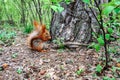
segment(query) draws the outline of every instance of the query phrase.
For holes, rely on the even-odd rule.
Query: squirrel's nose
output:
[[[51,39],[51,36],[48,38]]]
[[[49,39],[51,39],[51,36],[49,36]]]

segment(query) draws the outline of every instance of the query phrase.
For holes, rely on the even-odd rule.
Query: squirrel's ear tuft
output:
[[[33,21],[33,24],[36,29],[38,29],[39,25],[40,24],[36,21]]]
[[[42,25],[42,31],[45,32],[46,26],[44,25]]]

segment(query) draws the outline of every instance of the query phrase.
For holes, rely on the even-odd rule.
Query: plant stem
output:
[[[109,58],[107,48],[107,42],[105,41],[107,41],[105,37],[105,33],[106,35],[104,28],[103,21],[102,12],[102,8],[101,10],[97,2],[95,1],[97,0],[94,0],[97,7],[99,11],[100,15],[100,24],[101,22],[100,29],[101,29],[103,33],[104,45],[105,52],[106,64],[104,68],[105,69],[109,68],[108,67]]]
[[[107,49],[107,45],[106,41],[104,28],[102,28],[104,41],[104,46],[105,52],[106,62],[105,69],[109,68],[108,67],[109,57]]]

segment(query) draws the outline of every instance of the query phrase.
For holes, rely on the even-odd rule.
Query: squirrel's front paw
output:
[[[41,52],[47,52],[47,50],[41,50]]]

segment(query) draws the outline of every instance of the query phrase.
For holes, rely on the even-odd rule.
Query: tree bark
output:
[[[75,1],[67,5],[68,4],[62,3],[61,2],[61,6],[64,7],[64,11],[61,13],[57,13],[53,12],[53,16],[52,18],[50,31],[52,38],[52,39],[61,38],[59,39],[63,38],[64,40],[64,42],[73,42],[88,43],[90,41],[92,34],[91,35],[92,31],[92,26],[94,26],[90,24],[93,23],[91,19],[92,19],[91,17],[90,10],[87,8],[85,8],[86,5],[80,0],[75,0]]]

